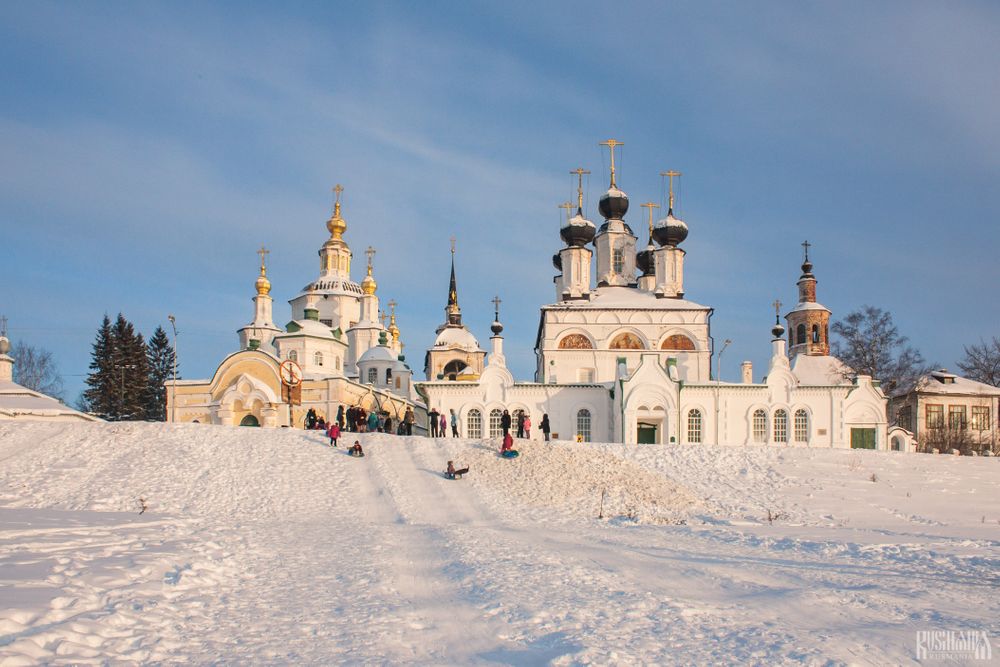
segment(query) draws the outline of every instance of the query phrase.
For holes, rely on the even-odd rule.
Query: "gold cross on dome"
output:
[[[648,202],[641,204],[641,206],[647,208],[649,212],[649,218],[648,223],[649,225],[650,235],[652,235],[653,227],[653,209],[661,207],[659,205],[652,202]]]
[[[582,210],[583,197],[582,180],[582,176],[585,174],[589,175],[591,173],[589,170],[585,170],[581,168],[577,168],[569,173],[578,175],[578,208]]]
[[[376,254],[376,250],[370,245],[365,251],[365,255],[367,256],[368,266],[371,267],[372,265],[373,259]]]
[[[341,193],[345,190],[340,184],[336,184],[332,190],[335,194],[336,202],[339,203]]]
[[[673,187],[673,179],[682,175],[682,172],[671,170],[669,170],[664,172],[660,172],[661,177],[667,177],[669,180],[669,208],[672,209],[674,200]]]
[[[261,268],[264,268],[266,255],[270,253],[270,251],[266,249],[266,247],[262,244],[261,248],[257,252],[261,259]]]
[[[559,205],[558,208],[564,209],[566,212],[566,217],[568,221],[571,218],[570,214],[573,206],[571,202],[567,201]]]
[[[615,174],[615,170],[614,151],[615,147],[624,145],[625,144],[612,138],[598,144],[601,146],[609,146],[611,158],[610,161],[610,187],[614,188],[616,187]]]
[[[390,300],[387,304],[391,311],[393,318],[395,314],[395,310],[398,304],[394,300]]]
[[[809,262],[809,255],[808,257],[809,248],[813,244],[810,244],[807,239],[806,241],[805,241],[801,244],[803,247],[805,252],[804,255],[805,262]]]
[[[782,305],[784,305],[780,302],[781,301],[776,299],[772,304],[775,310],[776,318],[776,319],[780,317],[780,310]]]
[[[498,316],[500,304],[502,303],[502,301],[497,294],[492,301],[495,307],[495,319],[499,321],[499,316]]]

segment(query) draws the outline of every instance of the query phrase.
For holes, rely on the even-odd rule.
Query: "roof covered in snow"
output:
[[[14,419],[23,418],[29,419],[33,417],[42,418],[73,418],[85,421],[102,421],[98,418],[72,409],[56,399],[9,381],[0,381],[0,418]]]
[[[916,382],[915,389],[918,393],[924,393],[958,395],[977,395],[1000,396],[1000,387],[995,387],[991,385],[966,378],[949,372],[944,368],[921,376]],[[897,396],[902,395],[910,392],[902,391],[893,395]]]
[[[841,361],[837,357],[800,354],[793,359],[791,371],[801,385],[821,386],[842,385],[851,384],[851,370]]]
[[[481,349],[477,340],[473,334],[464,327],[448,326],[441,330],[434,343],[434,347],[453,347],[457,346],[470,351],[477,351]]]

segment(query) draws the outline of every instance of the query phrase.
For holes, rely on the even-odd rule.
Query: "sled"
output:
[[[451,479],[456,480],[461,479],[463,475],[468,473],[469,469],[468,467],[458,470],[457,470],[452,473],[445,472],[444,474],[447,479]]]
[[[353,457],[364,457],[366,453],[362,452],[360,453],[352,451],[349,455]]]
[[[510,459],[517,458],[519,454],[518,450],[513,450],[513,449],[501,453],[501,457]]]

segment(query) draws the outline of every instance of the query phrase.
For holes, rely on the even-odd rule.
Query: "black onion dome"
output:
[[[785,328],[779,323],[781,322],[776,322],[771,331],[771,332],[775,339],[783,337],[785,332]]]
[[[562,271],[562,261],[560,253],[555,253],[552,258],[552,262],[554,266],[557,270]]]
[[[803,276],[812,276],[812,271],[813,265],[808,259],[801,265]]]
[[[602,216],[606,219],[622,219],[628,210],[629,204],[627,195],[616,187],[612,187],[602,196],[599,202],[599,210]]]
[[[596,227],[592,222],[584,218],[580,209],[578,208],[577,214],[565,223],[560,231],[560,236],[567,245],[571,246],[582,247],[591,242],[596,234]]]
[[[662,246],[675,247],[686,239],[688,232],[688,227],[683,221],[674,216],[672,209],[669,209],[666,217],[658,221],[654,227],[653,234],[654,239]]]
[[[503,325],[499,321],[495,320],[490,327],[493,334],[498,336],[503,330]]]
[[[654,267],[653,256],[654,248],[652,244],[652,240],[646,249],[637,253],[636,258],[637,267],[642,271],[642,275],[652,275],[654,272]]]

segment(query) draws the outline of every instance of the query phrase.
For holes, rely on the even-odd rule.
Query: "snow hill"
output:
[[[131,424],[0,424],[0,664],[210,663],[247,664],[417,663],[422,664],[764,664],[913,663],[917,630],[984,630],[1000,656],[1000,460],[878,452],[702,446],[664,447],[517,441],[520,459],[500,460],[495,442],[360,435],[367,457],[350,458],[342,447],[329,449],[320,433],[194,425]],[[449,458],[472,472],[458,482],[440,474]]]

